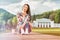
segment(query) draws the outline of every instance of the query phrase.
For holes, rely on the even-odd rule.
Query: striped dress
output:
[[[19,32],[20,32],[20,28],[23,23],[25,22],[26,23],[24,27],[24,32],[27,27],[30,34],[31,30],[29,23],[28,23],[30,19],[28,14],[24,17],[23,18],[21,13],[18,13],[17,16],[17,22],[18,20],[17,27]]]

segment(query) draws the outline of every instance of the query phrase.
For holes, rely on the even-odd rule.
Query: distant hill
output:
[[[0,21],[2,22],[3,21],[7,21],[9,19],[14,17],[15,15],[12,14],[1,8],[0,9]]]
[[[41,14],[35,15],[32,16],[32,18],[33,20],[43,18],[47,18],[52,20],[57,23],[60,23],[60,9],[58,10],[45,12]]]

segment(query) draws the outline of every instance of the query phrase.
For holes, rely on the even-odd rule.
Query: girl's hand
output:
[[[32,26],[33,26],[31,22],[28,23]]]
[[[24,22],[21,26],[21,28],[25,28],[24,27],[26,23]]]

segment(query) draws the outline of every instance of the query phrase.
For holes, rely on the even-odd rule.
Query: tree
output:
[[[17,24],[17,18],[15,17],[13,17],[12,22],[13,28],[16,28]]]
[[[55,16],[55,21],[56,23],[60,23],[60,11],[57,11],[57,14]]]
[[[12,18],[7,21],[7,25],[5,26],[9,26],[7,27],[11,30],[13,26],[12,23]]]
[[[53,22],[55,19],[55,13],[53,13],[49,16],[49,20],[50,18]]]

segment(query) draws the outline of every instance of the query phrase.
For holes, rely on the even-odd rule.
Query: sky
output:
[[[21,2],[21,0],[0,0],[0,5],[8,5],[14,3]]]
[[[6,8],[13,12],[17,12],[19,8],[20,11],[22,9],[22,5],[27,1],[27,2],[30,6],[31,7],[31,11],[32,15],[36,14],[40,14],[46,11],[57,10],[55,9],[60,9],[60,0],[0,0],[0,7],[2,7],[6,6]]]

